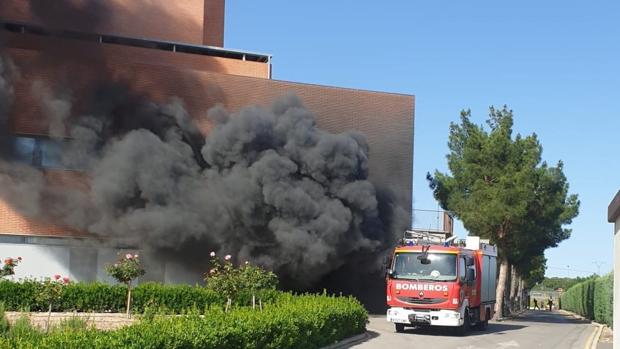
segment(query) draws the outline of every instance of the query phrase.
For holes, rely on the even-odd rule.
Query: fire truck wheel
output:
[[[487,310],[485,318],[485,320],[477,323],[476,325],[476,329],[480,331],[483,331],[487,329],[488,325],[488,320],[490,316],[490,312]]]
[[[488,320],[486,320],[484,321],[478,322],[476,325],[476,329],[480,331],[485,331],[487,329],[488,325]]]
[[[460,326],[455,328],[455,334],[458,336],[465,336],[469,330],[470,324],[469,312],[466,308],[464,315],[464,321],[463,325]]]
[[[397,333],[403,333],[405,328],[405,325],[401,323],[395,323],[395,329]]]

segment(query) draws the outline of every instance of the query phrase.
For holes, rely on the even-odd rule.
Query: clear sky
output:
[[[508,105],[515,113],[515,131],[524,134],[537,133],[543,146],[543,159],[552,164],[563,159],[572,194],[577,192],[581,200],[581,214],[573,221],[571,238],[548,252],[548,276],[587,275],[599,269],[604,274],[612,269],[612,225],[607,222],[607,207],[620,185],[620,1],[614,1],[412,1],[353,1],[227,0],[225,46],[273,54],[273,79],[411,94],[415,94],[414,209],[435,209],[436,205],[424,176],[435,169],[446,170],[447,139],[449,123],[458,120],[460,109],[471,108],[475,122],[484,123],[489,105]],[[459,224],[455,230],[461,236],[467,235]]]

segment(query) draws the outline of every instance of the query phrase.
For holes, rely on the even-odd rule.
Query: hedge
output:
[[[575,285],[568,289],[561,297],[561,304],[563,309],[568,310],[600,323],[606,324],[611,327],[613,323],[613,274],[609,274],[603,277],[588,280]]]
[[[135,287],[132,291],[132,312],[141,314],[148,307],[162,308],[171,313],[179,313],[191,308],[203,310],[206,306],[224,304],[226,300],[225,296],[199,286],[179,285],[164,285],[156,283],[144,283]],[[112,285],[96,282],[94,283],[72,283],[67,285],[60,301],[53,305],[53,311],[77,312],[124,312],[126,298],[126,285]],[[0,282],[0,301],[3,302],[6,310],[15,311],[27,310],[34,311],[47,311],[47,305],[37,301],[36,295],[41,286],[39,282],[31,280],[16,282],[4,280]],[[258,293],[257,297],[266,302],[273,302],[278,296],[278,291],[266,290]],[[250,305],[251,296],[248,292],[241,292],[235,301],[239,305]]]
[[[149,348],[192,349],[229,348],[242,349],[247,348],[312,349],[328,345],[347,337],[364,332],[368,314],[361,304],[355,299],[350,297],[337,297],[322,295],[310,295],[294,296],[290,294],[281,294],[276,303],[267,305],[261,310],[254,310],[249,307],[237,307],[226,313],[220,307],[207,310],[204,315],[159,316],[151,320],[144,320],[134,325],[113,331],[101,331],[93,329],[63,330],[55,330],[46,335],[30,336],[0,336],[0,347],[23,349],[39,348],[46,349],[64,348],[69,349],[88,348],[101,349],[105,348],[112,349],[123,348],[136,349]]]

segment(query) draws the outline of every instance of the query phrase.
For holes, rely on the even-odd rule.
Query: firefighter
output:
[[[553,299],[550,297],[547,303],[548,305],[549,311],[552,311],[553,303]]]

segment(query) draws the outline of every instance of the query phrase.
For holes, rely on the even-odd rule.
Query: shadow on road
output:
[[[541,310],[527,310],[527,311],[511,320],[508,322],[534,322],[541,323],[564,324],[588,324],[592,322],[584,319],[577,318],[570,314],[558,311],[552,311],[552,312]]]
[[[523,329],[528,326],[523,325],[503,323],[493,322],[488,325],[487,329],[483,331],[479,331],[475,329],[471,329],[467,334],[467,336],[475,336],[492,334],[496,334],[500,335],[505,332]],[[445,327],[419,327],[417,328],[406,328],[404,333],[416,334],[416,335],[439,336],[459,336],[454,333],[455,328]]]

